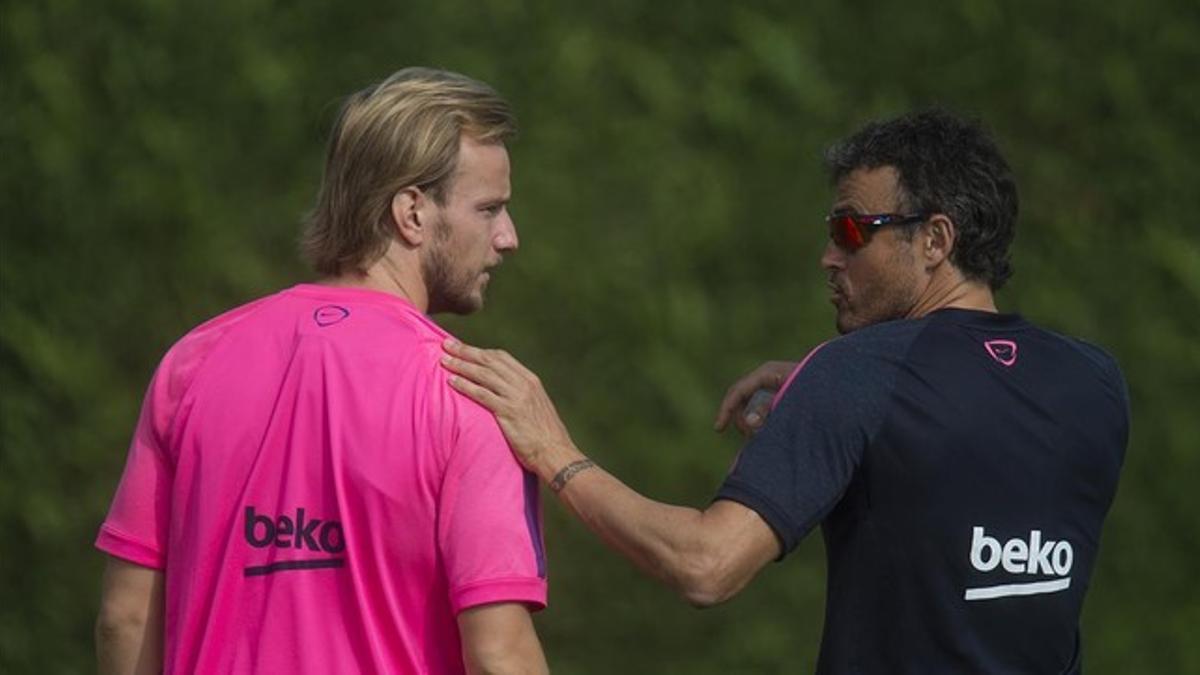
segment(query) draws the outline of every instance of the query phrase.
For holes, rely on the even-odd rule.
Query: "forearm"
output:
[[[99,674],[104,675],[147,675],[162,672],[163,610],[163,572],[110,557],[103,578],[99,612],[95,627],[96,650]]]
[[[95,631],[98,672],[102,675],[147,675],[162,672],[162,663],[159,631],[143,622],[102,617],[97,622]]]
[[[698,605],[709,605],[721,601],[741,585],[731,588],[720,552],[721,542],[706,534],[706,514],[696,509],[666,504],[644,497],[598,466],[592,466],[571,477],[557,492],[559,499],[602,540],[645,572],[673,588],[691,602]],[[570,446],[555,449],[539,460],[535,471],[553,488],[555,479],[566,468],[587,459],[576,447]]]
[[[779,542],[773,531],[755,511],[734,502],[718,500],[703,511],[664,504],[645,498],[603,470],[592,465],[576,447],[537,377],[505,352],[483,351],[451,340],[444,345],[448,353],[441,362],[456,375],[450,378],[451,386],[493,411],[519,461],[550,485],[568,507],[604,541],[644,571],[670,585],[695,605],[708,605],[723,601],[742,588],[761,567],[779,554]]]
[[[504,653],[481,653],[464,650],[464,665],[467,675],[546,675],[549,671],[541,650],[535,639],[534,645],[518,651],[511,651]]]
[[[500,603],[479,606],[467,609],[460,613],[458,620],[462,642],[464,666],[468,675],[545,675],[548,670],[543,652],[527,608],[517,603]]]

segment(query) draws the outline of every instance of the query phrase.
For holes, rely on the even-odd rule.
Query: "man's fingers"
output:
[[[749,398],[736,417],[736,426],[743,436],[748,438],[756,433],[761,429],[770,413],[770,408],[775,395],[775,391],[765,388],[758,388]]]
[[[517,359],[506,351],[501,349],[484,350],[482,358],[486,359],[484,363],[505,377],[505,379],[514,382],[539,382],[537,375]]]
[[[730,422],[734,418],[737,402],[729,397],[728,393],[720,404],[714,425],[714,429],[719,432],[725,430]]]
[[[500,350],[485,349],[469,345],[454,338],[447,338],[443,343],[443,349],[452,356],[464,362],[475,364],[488,368],[500,374],[513,370],[512,365],[515,361],[510,355]]]
[[[735,416],[733,419],[734,426],[736,429],[744,438],[748,439],[753,435],[754,430],[748,427],[744,419],[740,416]]]
[[[718,407],[717,414],[714,423],[714,430],[718,432],[724,431],[728,424],[730,417],[726,409],[724,399]]]
[[[773,390],[766,388],[759,388],[750,397],[744,408],[743,418],[748,426],[754,429],[761,427],[766,418],[769,413],[771,404],[774,399],[775,393]]]
[[[505,377],[490,365],[482,365],[478,363],[448,355],[443,355],[441,362],[446,369],[477,385],[481,386],[498,395],[504,395],[509,389]]]
[[[449,383],[452,387],[495,413],[499,413],[503,399],[492,391],[469,380],[459,375],[449,377]]]
[[[454,356],[461,359],[478,363],[482,361],[485,350],[464,343],[454,338],[446,338],[442,344],[444,350]]]
[[[755,391],[766,390],[771,395],[781,387],[787,376],[795,366],[794,362],[772,361],[761,365],[735,382],[727,391],[719,407],[714,426],[715,431],[724,431],[731,421],[745,436],[757,430],[763,423],[769,411],[769,399],[766,404],[751,405],[750,400]]]
[[[732,408],[730,401],[730,397],[734,388],[731,387],[724,396],[718,407],[717,415],[715,420],[714,427],[715,431],[724,431],[730,421]]]
[[[479,366],[491,370],[503,378],[506,370],[512,370],[507,365],[507,361],[511,361],[511,357],[501,351],[484,349],[472,346],[451,337],[443,340],[443,349],[455,359],[454,363],[463,364],[458,367],[464,369],[471,365]],[[456,372],[462,372],[478,382],[480,381],[472,376],[476,371],[466,372],[452,368]],[[442,363],[449,366],[451,362],[444,359]]]
[[[443,343],[444,350],[451,355],[456,358],[469,363],[478,364],[494,371],[508,381],[517,376],[526,378],[536,377],[516,359],[503,350],[484,349],[465,344],[454,338],[447,338]]]
[[[728,426],[729,422],[735,418],[737,413],[744,405],[751,393],[757,388],[752,374],[743,377],[728,389],[719,406],[714,430],[722,431]]]

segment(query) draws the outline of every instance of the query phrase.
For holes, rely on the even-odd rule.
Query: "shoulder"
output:
[[[423,401],[417,406],[425,410],[429,421],[440,433],[447,443],[446,450],[449,455],[460,454],[463,447],[470,447],[470,454],[494,453],[508,458],[511,454],[494,413],[450,385],[452,374],[441,364],[444,353],[443,342],[451,335],[431,322],[429,326],[420,329],[406,370],[413,377],[407,386],[412,387],[413,399]]]
[[[1127,383],[1116,358],[1105,349],[1089,341],[1076,337],[1058,333],[1044,329],[1040,329],[1052,339],[1059,343],[1063,353],[1073,355],[1075,359],[1070,359],[1074,364],[1071,371],[1076,381],[1094,384],[1127,410],[1129,403],[1129,396]]]
[[[1095,368],[1100,371],[1121,377],[1121,372],[1117,361],[1113,355],[1103,348],[1095,344],[1080,338],[1053,333],[1070,348],[1076,352]]]
[[[143,422],[150,424],[155,433],[164,437],[172,424],[175,414],[202,366],[217,345],[237,326],[273,301],[278,295],[272,295],[236,307],[206,321],[190,330],[170,347],[159,361],[145,397]]]
[[[240,305],[202,323],[189,331],[169,348],[160,363],[156,376],[159,386],[165,387],[167,396],[172,399],[178,399],[188,387],[196,372],[216,346],[240,325],[279,299],[279,293]]]
[[[776,408],[785,413],[784,417],[800,423],[804,420],[820,421],[814,426],[828,431],[843,427],[848,430],[873,429],[885,414],[898,379],[904,370],[910,348],[926,325],[925,320],[901,320],[870,326],[831,340],[819,346],[809,353],[792,374],[776,402]]]
[[[892,321],[869,326],[830,340],[813,349],[799,365],[789,381],[800,379],[828,379],[843,386],[881,384],[886,381],[885,375],[897,369],[906,358],[911,346],[928,324],[924,319]]]
[[[925,331],[929,324],[928,319],[903,319],[871,325],[829,341],[822,350],[826,353],[826,358],[868,358],[892,361],[906,354],[912,343]]]
[[[1074,336],[1065,334],[1029,323],[1033,328],[1037,330],[1046,344],[1053,345],[1053,353],[1058,356],[1060,367],[1070,367],[1077,373],[1085,377],[1090,375],[1122,389],[1125,387],[1125,380],[1117,360],[1109,351],[1090,341]]]

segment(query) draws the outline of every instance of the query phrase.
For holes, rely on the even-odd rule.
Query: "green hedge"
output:
[[[701,506],[712,495],[738,443],[710,432],[714,407],[731,379],[765,358],[796,357],[833,332],[818,259],[829,193],[818,161],[822,147],[867,119],[937,102],[982,117],[997,132],[1023,187],[1014,282],[1000,297],[1002,307],[1108,347],[1122,362],[1133,396],[1134,435],[1083,620],[1089,673],[1200,672],[1200,594],[1192,576],[1200,566],[1200,498],[1192,483],[1200,472],[1200,255],[1199,200],[1200,14],[1192,0],[1041,3],[986,0],[784,3],[564,3],[541,0],[322,3],[11,0],[0,7],[0,424],[0,672],[72,673],[92,670],[91,634],[102,558],[90,545],[115,486],[143,389],[161,352],[190,327],[225,308],[307,278],[295,255],[297,224],[316,190],[325,136],[340,96],[407,64],[446,66],[491,82],[514,102],[523,128],[514,152],[514,204],[523,248],[499,273],[485,312],[445,323],[468,340],[508,348],[541,373],[582,446],[636,488],[656,497]],[[822,616],[824,559],[816,536],[726,607],[696,612],[639,575],[548,502],[552,603],[537,623],[556,673],[736,673],[809,672],[814,663]]]

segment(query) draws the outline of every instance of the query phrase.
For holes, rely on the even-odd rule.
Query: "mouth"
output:
[[[829,302],[840,310],[846,303],[846,295],[843,289],[838,285],[832,281],[827,284],[827,288],[829,293]]]

